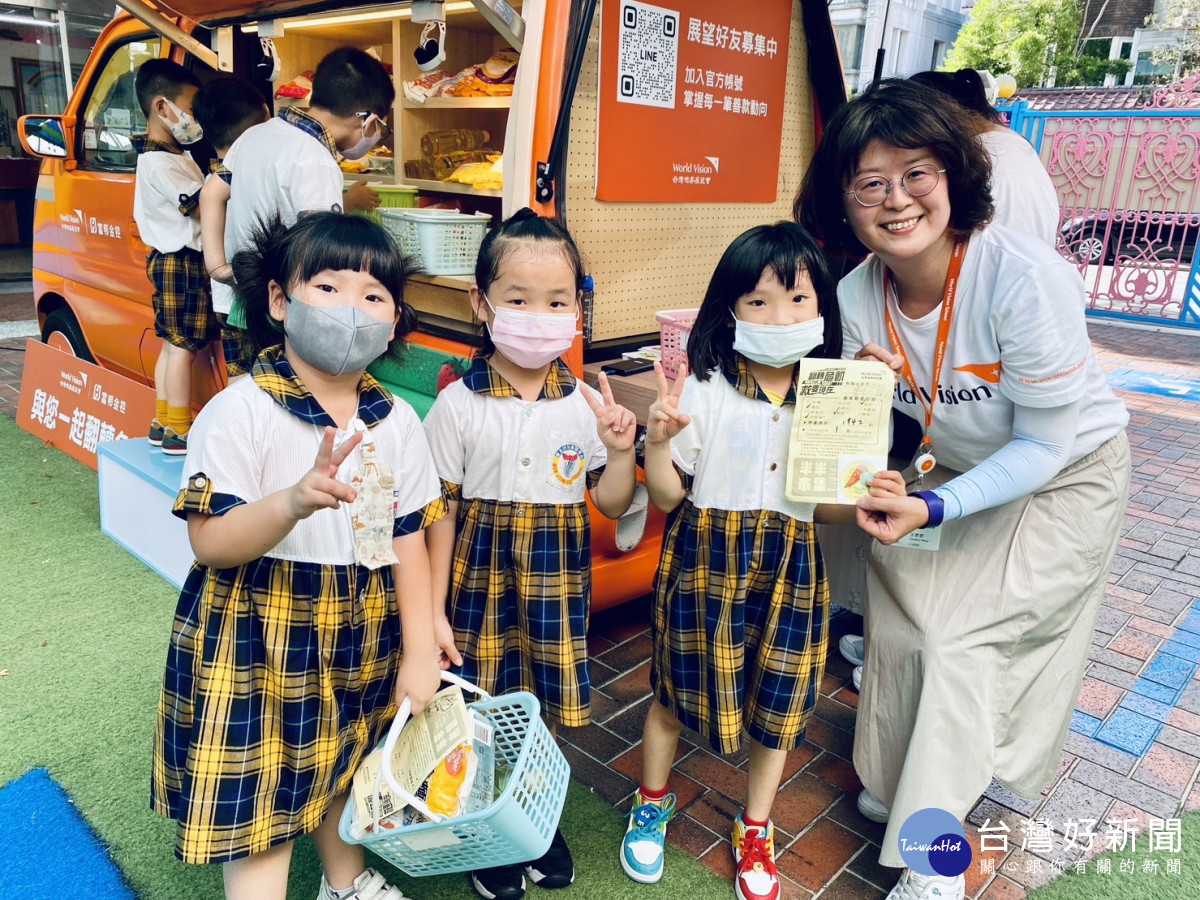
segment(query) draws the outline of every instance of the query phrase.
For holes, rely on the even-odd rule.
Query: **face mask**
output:
[[[361,371],[387,350],[393,326],[392,321],[379,321],[354,306],[317,307],[289,296],[284,330],[290,347],[307,363],[318,370],[332,376]]]
[[[177,142],[182,145],[194,144],[203,138],[203,130],[191,114],[183,111],[168,99],[162,98],[178,120],[173,122],[163,118],[164,122]]]
[[[380,121],[377,115],[373,114],[366,118],[362,126],[362,135],[360,139],[353,147],[340,151],[343,157],[350,160],[356,160],[365,156],[379,141],[383,135],[383,130],[379,123]],[[368,129],[372,129],[373,133],[368,137]]]
[[[733,349],[752,361],[774,368],[782,368],[794,364],[824,342],[824,321],[822,316],[812,320],[785,326],[758,324],[735,320],[735,333]]]
[[[485,302],[494,314],[494,319],[488,330],[494,345],[508,359],[518,366],[527,369],[536,369],[546,365],[559,357],[571,347],[577,333],[575,316],[564,313],[542,313],[520,312],[504,307],[497,309],[493,307],[487,297],[483,295]]]

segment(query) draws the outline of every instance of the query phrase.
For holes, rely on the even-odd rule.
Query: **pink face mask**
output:
[[[516,365],[528,369],[537,369],[550,363],[559,357],[571,347],[577,334],[577,316],[564,313],[543,313],[521,312],[505,307],[496,309],[484,293],[483,298],[495,316],[488,328],[489,334],[496,349]]]

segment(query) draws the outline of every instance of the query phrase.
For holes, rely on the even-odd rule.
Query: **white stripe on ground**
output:
[[[27,337],[36,337],[40,335],[40,331],[37,320],[26,320],[10,322],[0,322],[0,340]]]

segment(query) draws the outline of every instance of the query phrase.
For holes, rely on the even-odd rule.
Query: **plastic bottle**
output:
[[[429,132],[423,135],[420,142],[422,155],[430,157],[457,151],[475,150],[484,147],[492,137],[491,132],[483,129],[462,128],[443,131]]]

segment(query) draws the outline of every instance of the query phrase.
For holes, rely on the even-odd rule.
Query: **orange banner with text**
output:
[[[680,10],[631,0],[610,0],[602,6],[599,95],[597,200],[609,201],[692,202],[776,202],[792,2],[780,0],[734,4],[720,0],[689,0]]]
[[[32,338],[27,343],[16,422],[23,428],[92,468],[97,469],[97,446],[99,442],[144,436],[155,413],[155,393],[153,389],[53,348]]]

